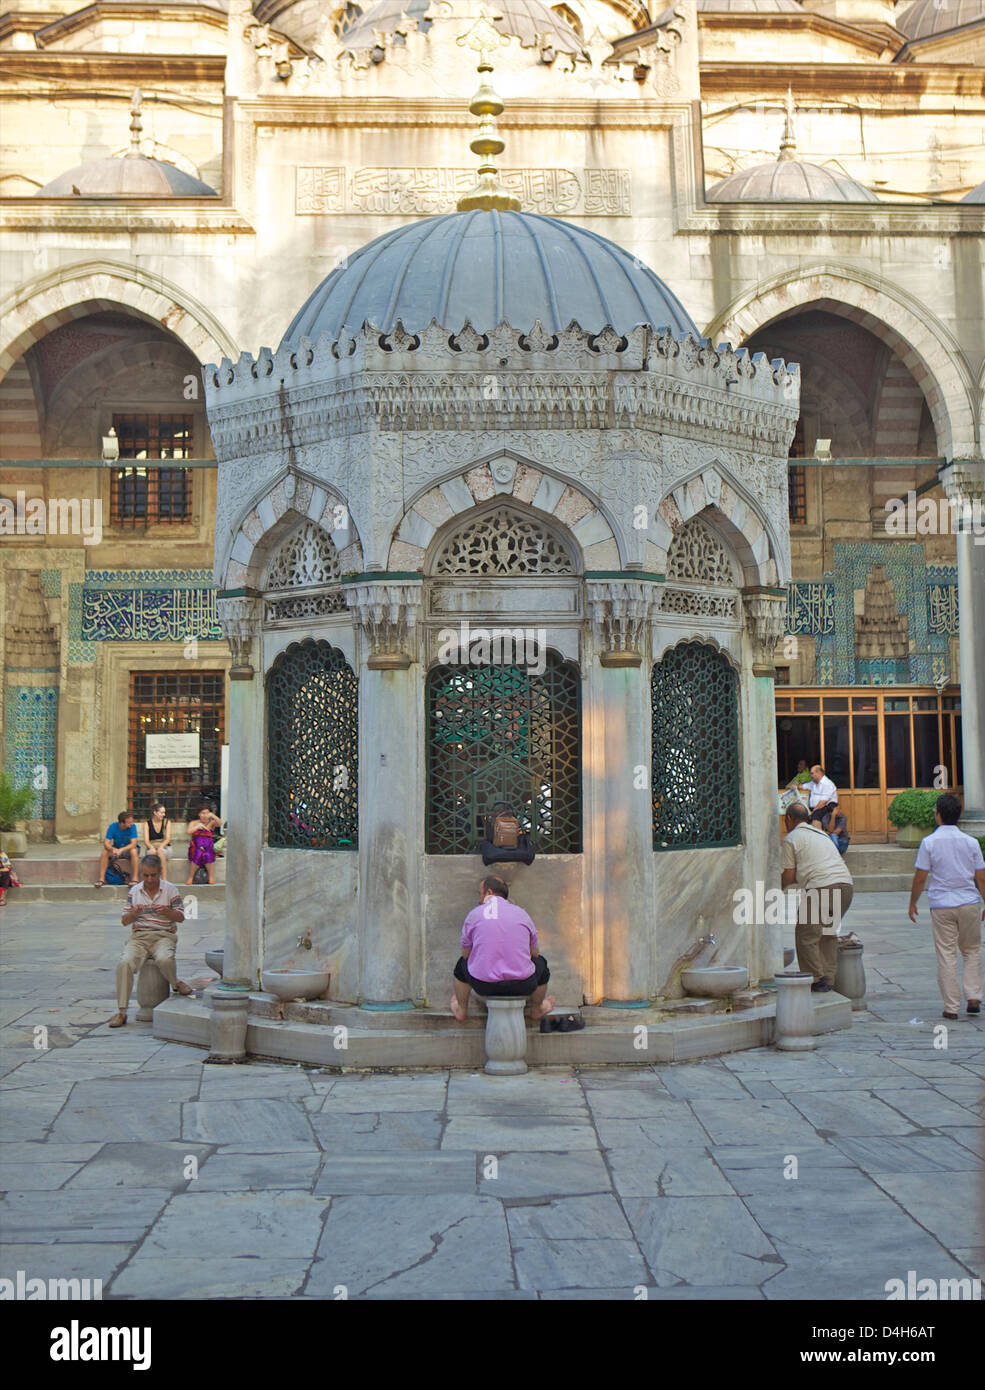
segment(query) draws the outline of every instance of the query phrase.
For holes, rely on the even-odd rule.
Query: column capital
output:
[[[593,634],[602,666],[640,666],[647,649],[650,620],[661,588],[650,581],[611,578],[586,581],[586,596]]]
[[[378,581],[362,582],[344,586],[344,592],[354,626],[361,630],[369,646],[368,669],[408,669],[416,652],[417,628],[422,606],[422,581],[389,580],[383,574]]]
[[[786,623],[787,593],[758,587],[742,590],[742,597],[745,625],[753,646],[753,675],[773,677],[774,673],[774,654],[777,643],[784,633]]]
[[[254,642],[260,635],[262,624],[262,603],[255,591],[246,590],[241,594],[228,597],[218,596],[216,602],[218,620],[232,651],[233,665],[229,673],[230,680],[252,680],[254,675],[252,660]]]
[[[985,461],[978,459],[955,459],[940,467],[938,475],[948,500],[959,504],[959,508],[985,508]]]

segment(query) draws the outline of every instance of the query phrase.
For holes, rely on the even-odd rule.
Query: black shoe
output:
[[[571,1014],[559,1018],[557,1025],[557,1031],[563,1033],[568,1033],[581,1030],[585,1027],[585,1022],[583,1018],[577,1015]]]
[[[970,1015],[979,1014],[981,1010],[981,1006],[980,1001],[969,1001],[967,1005],[967,1013]]]
[[[816,993],[831,992],[832,988],[825,980],[822,979],[814,982],[811,986],[811,991]]]
[[[957,1021],[959,1016],[955,1013],[952,1013],[944,1011],[941,1016],[946,1019],[952,1021]]]

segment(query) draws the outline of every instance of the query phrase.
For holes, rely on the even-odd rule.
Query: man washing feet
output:
[[[182,898],[177,887],[161,878],[162,862],[157,854],[148,854],[141,860],[141,882],[130,887],[127,907],[121,918],[123,925],[131,927],[131,933],[116,969],[118,1011],[109,1022],[110,1027],[120,1027],[127,1023],[127,1008],[132,991],[134,975],[148,958],[152,959],[172,989],[182,995],[191,995],[194,991],[184,982],[177,978],[175,960],[177,924],[184,921]]]
[[[540,1021],[554,1009],[556,1000],[546,992],[550,974],[546,960],[539,952],[536,928],[525,911],[508,900],[508,884],[491,874],[481,881],[479,903],[466,917],[462,930],[461,943],[462,953],[454,969],[454,995],[450,1004],[452,1014],[459,1021],[465,1021],[471,990],[484,997],[530,996],[532,1021]]]

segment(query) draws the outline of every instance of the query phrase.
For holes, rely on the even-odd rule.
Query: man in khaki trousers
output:
[[[785,890],[796,885],[801,889],[795,940],[799,968],[813,976],[811,992],[820,993],[833,991],[837,966],[840,923],[852,902],[854,887],[851,874],[829,836],[818,826],[810,823],[811,812],[803,803],[794,802],[785,810],[786,833],[781,848],[781,886]]]
[[[957,797],[950,793],[937,798],[935,814],[937,829],[922,841],[917,854],[909,908],[909,918],[916,922],[918,901],[926,885],[938,965],[938,983],[944,1004],[943,1017],[956,1022],[960,1010],[962,991],[957,972],[957,958],[959,951],[963,959],[963,986],[969,1015],[980,1014],[983,986],[981,947],[981,923],[985,918],[981,905],[985,895],[985,857],[977,840],[958,829],[961,807]]]
[[[132,886],[128,894],[128,907],[121,916],[122,925],[131,926],[131,934],[116,969],[116,979],[118,1011],[109,1022],[110,1027],[121,1027],[127,1022],[127,1008],[132,991],[135,974],[148,958],[152,959],[173,990],[185,996],[194,993],[185,982],[177,979],[175,960],[177,924],[184,920],[182,899],[177,887],[161,878],[162,859],[156,854],[147,854],[141,862],[141,882]]]

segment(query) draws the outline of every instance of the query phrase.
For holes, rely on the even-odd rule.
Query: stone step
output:
[[[542,1034],[533,1025],[527,1028],[527,1062],[531,1065],[645,1065],[719,1055],[736,1050],[770,1045],[775,1019],[775,1001],[757,1008],[709,1017],[680,1016],[665,1022],[641,1024],[638,1016],[618,1023],[596,1020],[596,1009],[583,1008],[587,1027],[579,1032]],[[248,1021],[247,1050],[251,1057],[343,1069],[481,1068],[485,1060],[484,1028],[457,1025],[423,1028],[392,1026],[399,1014],[389,1014],[390,1027],[361,1028],[344,1025],[345,1033],[317,1024],[259,1019]],[[209,1044],[209,1000],[174,996],[154,1009],[153,1033],[156,1038],[207,1048]],[[813,997],[816,1030],[819,1034],[852,1026],[851,1003],[839,995],[832,993]]]
[[[912,866],[907,872],[897,873],[875,873],[853,874],[854,884],[856,894],[872,892],[904,892],[910,889],[913,876]]]
[[[92,887],[92,878],[88,885],[81,883],[22,883],[20,888],[8,890],[8,902],[14,904],[21,902],[49,902],[54,903],[77,902],[90,904],[109,903],[118,900],[121,904],[125,901],[127,890],[123,885],[106,885],[99,889]],[[225,884],[187,886],[180,884],[182,895],[186,898],[193,896],[204,902],[221,903],[225,897]],[[15,873],[20,877],[19,869],[15,867]]]
[[[855,879],[859,875],[908,873],[912,876],[917,849],[885,844],[868,846],[850,846],[844,855],[845,863]]]

